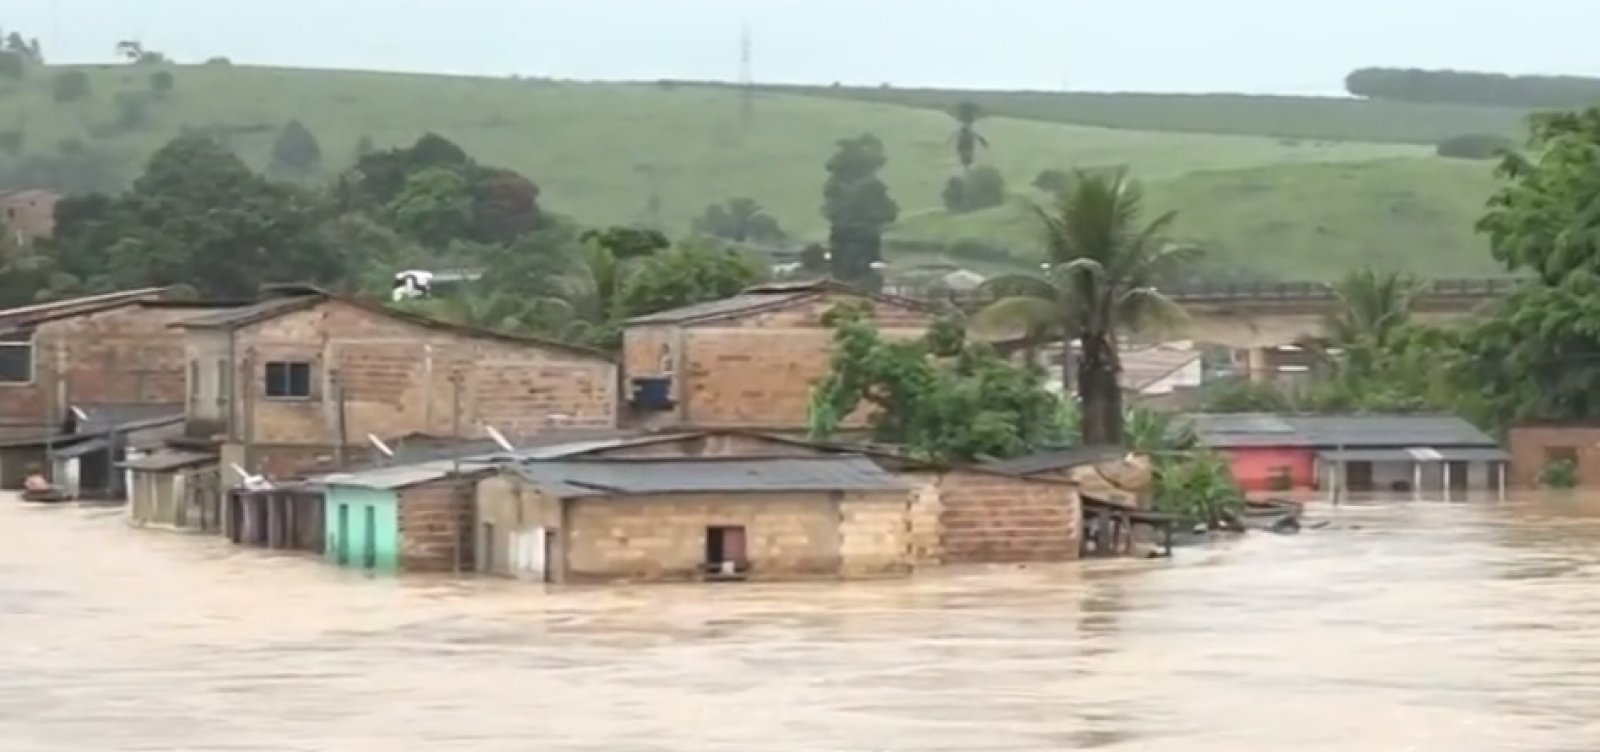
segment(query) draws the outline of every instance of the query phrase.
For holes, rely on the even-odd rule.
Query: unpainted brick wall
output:
[[[1078,557],[1081,516],[1080,500],[1073,487],[1065,484],[1006,477],[955,469],[939,478],[943,561],[947,563],[995,563],[1072,560]]]
[[[537,434],[554,426],[609,427],[616,425],[616,365],[609,360],[549,346],[516,343],[423,327],[332,300],[311,310],[293,313],[239,330],[240,370],[237,377],[249,438],[256,443],[337,443],[340,396],[342,387],[345,441],[359,443],[367,433],[389,438],[415,432],[443,435],[479,436],[485,423],[513,437]],[[264,367],[270,361],[312,362],[313,385],[310,399],[268,399],[265,394]]]
[[[1508,440],[1508,452],[1511,457],[1511,467],[1508,484],[1521,488],[1537,487],[1539,477],[1549,463],[1552,452],[1560,453],[1571,451],[1577,455],[1577,472],[1579,484],[1584,487],[1600,486],[1600,426],[1544,425],[1529,425],[1510,428]]]
[[[403,572],[446,573],[474,571],[476,563],[473,535],[475,512],[473,493],[477,478],[453,478],[411,486],[399,492],[399,531],[401,540],[400,565]]]

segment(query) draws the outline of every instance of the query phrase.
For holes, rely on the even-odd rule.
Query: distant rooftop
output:
[[[1497,441],[1460,417],[1445,415],[1365,415],[1343,416],[1254,414],[1193,414],[1186,417],[1202,444],[1217,448],[1275,447],[1348,448],[1421,447],[1497,447]]]
[[[866,457],[850,455],[782,458],[725,458],[574,460],[529,462],[516,465],[516,471],[527,479],[562,497],[687,493],[731,493],[801,491],[886,491],[907,490],[907,485]]]

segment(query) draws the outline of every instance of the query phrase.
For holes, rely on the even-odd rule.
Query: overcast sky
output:
[[[1374,65],[1600,75],[1599,0],[2,0],[0,25],[41,37],[48,58],[66,63],[108,60],[116,40],[134,38],[183,62],[224,54],[237,63],[598,79],[738,79],[740,25],[752,29],[754,78],[764,81],[1057,89],[1285,93],[1340,93],[1342,76],[1354,67]]]

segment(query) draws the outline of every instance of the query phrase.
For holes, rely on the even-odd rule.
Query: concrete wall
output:
[[[399,491],[398,535],[400,540],[399,567],[406,572],[446,573],[472,571],[476,565],[473,542],[474,522],[476,515],[472,493],[476,485],[476,479],[452,478],[407,487]]]
[[[368,550],[373,554],[373,570],[392,573],[398,569],[400,559],[398,503],[394,491],[348,486],[330,486],[326,491],[324,516],[328,544],[325,553],[331,563],[357,568],[366,568]]]
[[[857,494],[838,502],[840,576],[856,578],[908,574],[912,567],[912,527],[908,522],[909,499],[899,494]]]
[[[1554,457],[1567,453],[1576,454],[1579,485],[1586,487],[1600,485],[1600,426],[1562,425],[1528,425],[1514,427],[1509,431],[1508,450],[1511,457],[1511,471],[1508,479],[1515,487],[1530,488],[1537,486],[1540,475]]]
[[[830,295],[799,301],[786,308],[684,327],[651,326],[629,328],[624,334],[625,378],[662,375],[662,350],[669,347],[674,364],[673,391],[677,405],[670,417],[676,423],[704,426],[798,428],[806,427],[811,386],[827,375],[830,361],[832,330],[822,324],[823,314],[852,296]],[[893,339],[919,337],[932,321],[932,315],[910,307],[874,303],[874,315],[885,337]],[[852,417],[848,424],[859,425],[865,422],[865,413]]]
[[[339,441],[341,392],[345,442],[359,444],[367,433],[390,437],[412,433],[476,436],[481,423],[489,423],[511,436],[527,436],[549,429],[557,415],[564,426],[609,427],[616,424],[616,365],[607,360],[552,347],[519,344],[415,325],[336,300],[237,330],[235,348],[239,358],[234,400],[235,424],[244,441],[255,444],[331,445]],[[267,398],[264,375],[267,362],[310,362],[313,386],[309,398]],[[197,358],[214,351],[215,344],[197,340],[191,349]]]
[[[61,418],[68,403],[181,403],[185,402],[187,361],[182,337],[167,326],[178,320],[218,310],[200,307],[175,307],[131,304],[112,309],[41,323],[33,334],[34,379],[28,384],[0,383],[0,422],[40,422]],[[0,428],[0,435],[40,435],[40,427]]]
[[[476,493],[477,520],[474,551],[477,571],[503,576],[557,582],[564,578],[563,557],[561,551],[562,501],[543,494],[536,488],[506,475],[490,476],[479,482]],[[514,553],[522,535],[544,535],[553,545],[546,552],[546,573],[537,573],[517,568]]]
[[[54,210],[62,196],[52,191],[34,189],[10,192],[0,196],[0,226],[14,234],[15,238],[24,243],[53,235],[55,224]]]
[[[667,495],[643,497],[574,499],[566,501],[565,555],[568,579],[686,580],[699,578],[705,558],[706,527],[726,525],[745,527],[751,579],[780,579],[797,577],[899,572],[906,570],[905,538],[884,533],[889,510],[899,506],[903,527],[905,494],[837,494],[819,493],[754,493],[734,495]],[[842,545],[849,538],[848,556]]]

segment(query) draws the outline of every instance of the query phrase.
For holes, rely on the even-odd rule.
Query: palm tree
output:
[[[1352,272],[1333,286],[1337,305],[1324,321],[1327,350],[1342,349],[1351,375],[1367,375],[1377,366],[1373,359],[1388,349],[1398,331],[1410,321],[1416,299],[1421,289],[1416,280],[1399,272],[1381,272],[1369,269]]]
[[[953,114],[959,125],[958,129],[953,137],[959,162],[964,172],[968,170],[974,161],[977,148],[981,146],[987,149],[988,141],[974,129],[975,124],[983,115],[981,107],[969,101],[962,101],[957,106]]]
[[[1120,444],[1124,435],[1118,340],[1122,332],[1182,316],[1178,306],[1158,291],[1156,284],[1173,276],[1197,254],[1195,249],[1168,243],[1162,238],[1177,216],[1170,211],[1143,225],[1143,193],[1123,170],[1110,173],[1078,171],[1069,188],[1050,205],[1033,207],[1043,229],[1046,257],[1039,274],[1004,275],[987,281],[984,291],[999,297],[974,318],[978,326],[1023,322],[1026,330],[1048,329],[1061,338],[1066,354],[1073,340],[1080,341],[1082,353],[1076,364],[1076,384],[1082,412],[1082,443],[1087,444]],[[1074,383],[1072,359],[1063,357],[1062,386]]]
[[[621,312],[621,295],[626,277],[624,264],[605,246],[592,241],[585,244],[582,250],[557,279],[548,294],[535,299],[535,304],[542,315],[563,339],[577,342],[604,339],[601,333],[616,324]]]

